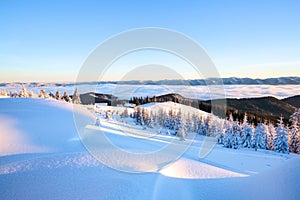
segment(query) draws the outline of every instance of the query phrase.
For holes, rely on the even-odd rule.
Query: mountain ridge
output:
[[[47,86],[72,86],[88,84],[105,84],[138,85],[138,84],[145,85],[189,85],[193,86],[200,85],[214,85],[218,84],[222,85],[284,85],[291,84],[296,85],[300,84],[300,77],[295,77],[290,76],[290,77],[267,78],[263,79],[259,78],[240,78],[236,77],[222,78],[213,78],[201,79],[179,80],[159,80],[155,81],[151,80],[138,80],[116,81],[99,81],[81,82],[75,83],[77,82],[55,83],[32,82],[26,83],[20,82],[4,83],[0,83],[0,87],[9,87],[16,86],[24,84],[26,86],[38,87]]]
[[[234,118],[241,121],[246,112],[251,122],[255,124],[259,122],[269,121],[276,122],[279,117],[282,116],[284,117],[286,123],[288,123],[289,118],[292,113],[298,108],[296,105],[300,105],[300,95],[281,100],[271,96],[264,97],[250,98],[231,98],[212,100],[202,100],[192,99],[186,98],[179,94],[173,93],[166,94],[158,96],[148,97],[143,98],[139,97],[132,97],[129,101],[125,100],[119,99],[115,96],[107,94],[93,93],[88,93],[79,95],[83,104],[103,103],[107,103],[109,105],[118,105],[123,104],[127,102],[137,104],[135,105],[140,105],[152,102],[164,102],[171,101],[194,107],[203,111],[211,113],[211,106],[213,101],[214,110],[214,114],[221,115],[226,109],[226,115],[232,114]],[[226,102],[225,107],[224,102]]]

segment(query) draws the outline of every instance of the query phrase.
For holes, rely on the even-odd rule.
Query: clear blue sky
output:
[[[18,0],[0,0],[0,82],[21,81],[74,81],[82,64],[92,50],[109,37],[125,30],[144,27],[161,27],[176,30],[192,38],[202,46],[215,63],[222,77],[250,77],[257,78],[287,76],[300,76],[300,1],[296,0],[273,0],[265,1],[261,0],[241,1],[237,0],[203,1],[199,0],[189,1],[179,1],[175,0],[165,1],[160,0],[146,1],[82,1],[30,0],[26,1]]]

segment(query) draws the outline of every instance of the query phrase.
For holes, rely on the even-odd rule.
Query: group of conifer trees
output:
[[[271,150],[282,153],[287,153],[291,152],[300,154],[300,109],[295,112],[290,118],[291,126],[284,124],[283,117],[280,117],[276,125],[270,122],[261,122],[256,125],[250,123],[249,124],[246,113],[242,122],[233,119],[232,115],[226,120],[221,119],[211,114],[207,115],[187,114],[182,114],[181,110],[175,110],[171,109],[167,111],[160,109],[158,111],[154,111],[148,108],[137,107],[130,115],[127,109],[120,115],[123,117],[132,117],[137,125],[150,128],[157,127],[163,127],[166,133],[176,135],[182,138],[192,132],[207,136],[217,137],[218,143],[227,148],[237,149],[244,148],[252,148],[256,150],[261,149]]]
[[[24,85],[22,85],[22,90],[21,88],[20,92],[15,91],[13,92],[7,92],[6,90],[2,90],[0,93],[0,95],[4,96],[8,96],[12,98],[52,98],[57,100],[61,100],[72,103],[77,104],[81,104],[80,95],[78,92],[77,88],[75,88],[75,90],[71,98],[67,92],[62,93],[64,94],[62,96],[59,91],[56,91],[55,95],[51,92],[47,93],[43,87],[40,91],[39,94],[36,94],[31,91],[28,92]]]

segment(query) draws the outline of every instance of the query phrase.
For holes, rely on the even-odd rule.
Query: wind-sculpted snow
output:
[[[186,140],[192,140],[191,145],[185,153],[173,163],[156,172],[135,174],[122,172],[109,167],[88,152],[80,140],[91,139],[92,134],[97,134],[97,128],[103,128],[105,135],[115,147],[131,153],[147,153],[159,150],[175,140],[180,146],[180,141],[177,137],[163,134],[156,128],[144,130],[128,119],[115,116],[110,119],[106,119],[101,116],[101,127],[94,126],[95,119],[87,109],[79,106],[73,110],[73,105],[59,101],[40,99],[0,99],[0,143],[0,200],[13,199],[108,199],[240,199],[299,199],[299,169],[300,161],[299,156],[292,154],[282,154],[264,150],[255,151],[251,149],[232,150],[216,145],[207,157],[200,159],[199,153],[205,137],[198,135],[194,137],[187,136]],[[114,150],[107,148],[102,154],[108,161],[115,160],[114,164],[124,165],[131,161],[131,166],[147,169],[148,160],[135,160],[130,157],[123,157]],[[90,131],[83,137],[79,137],[73,119],[73,112],[78,112],[82,114],[83,123],[87,123],[86,128]],[[178,106],[173,103],[150,104],[152,108],[170,107]],[[162,153],[159,157],[147,157],[151,159],[166,159]],[[125,108],[118,107],[120,111]]]

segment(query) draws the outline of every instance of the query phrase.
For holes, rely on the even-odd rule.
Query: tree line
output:
[[[81,104],[80,95],[78,92],[77,88],[76,87],[72,96],[71,96],[66,92],[65,91],[62,95],[58,90],[54,95],[52,92],[47,93],[43,87],[38,94],[36,94],[31,91],[28,92],[24,85],[22,85],[20,92],[14,91],[13,93],[12,91],[8,92],[5,90],[1,90],[0,93],[1,96],[8,96],[12,98],[50,98],[76,104]]]
[[[275,125],[271,121],[260,122],[256,125],[249,122],[247,114],[245,114],[242,122],[233,119],[232,114],[226,119],[221,119],[212,114],[204,115],[194,114],[183,114],[181,109],[172,109],[168,110],[160,109],[155,111],[148,108],[136,107],[132,113],[129,113],[128,109],[125,109],[123,113],[121,113],[121,117],[131,117],[137,125],[139,125],[145,128],[152,128],[158,126],[162,127],[166,134],[179,136],[183,140],[190,133],[195,133],[210,137],[215,137],[218,139],[218,143],[227,148],[237,149],[246,148],[252,148],[256,150],[260,149],[271,150],[282,153],[287,153],[291,152],[300,154],[300,108],[289,119],[291,125],[289,126],[284,124],[283,117],[280,117]]]
[[[132,103],[136,105],[141,105],[153,102],[165,102],[169,101],[193,107],[209,113],[213,110],[213,114],[218,116],[223,117],[224,113],[225,113],[227,118],[229,118],[231,114],[233,118],[233,119],[242,122],[244,118],[244,115],[247,113],[249,123],[253,123],[256,127],[261,121],[265,121],[265,120],[273,122],[271,123],[276,123],[278,116],[266,114],[267,113],[260,113],[248,111],[243,111],[236,109],[231,108],[226,106],[226,105],[227,104],[223,105],[222,100],[217,100],[213,102],[213,109],[212,106],[212,102],[210,101],[204,101],[193,99],[186,98],[176,94],[169,94],[167,95],[148,97],[149,96],[143,97],[132,97],[129,101],[129,103]],[[284,123],[290,123],[288,119],[283,119]]]

